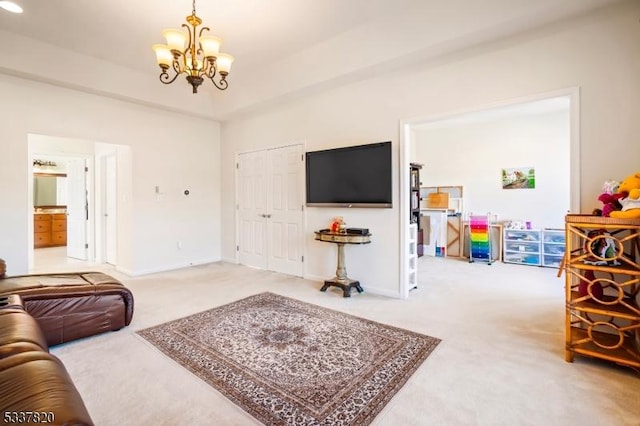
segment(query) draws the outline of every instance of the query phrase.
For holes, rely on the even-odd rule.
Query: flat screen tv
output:
[[[313,207],[369,207],[392,208],[392,174],[391,141],[370,144],[307,152],[306,157],[306,205]]]

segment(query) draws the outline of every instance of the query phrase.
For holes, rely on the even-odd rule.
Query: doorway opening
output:
[[[29,134],[29,201],[28,217],[29,255],[29,272],[34,273],[86,270],[90,266],[110,264],[106,267],[117,267],[117,234],[118,152],[123,149],[128,152],[128,147],[80,140]],[[48,190],[36,177],[45,174],[54,176],[53,194],[41,201],[39,197]]]
[[[466,126],[470,123],[481,121],[489,116],[501,115],[504,119],[516,111],[532,113],[535,108],[564,105],[566,109],[565,120],[568,136],[564,138],[566,152],[565,161],[559,165],[565,172],[559,173],[563,180],[561,183],[566,189],[568,201],[566,201],[569,211],[578,212],[580,207],[579,104],[579,88],[567,89],[504,102],[470,110],[434,117],[401,122],[400,163],[400,228],[401,245],[400,256],[400,287],[401,297],[407,298],[416,281],[416,277],[411,277],[415,272],[415,259],[412,255],[410,217],[410,179],[409,174],[410,164],[419,155],[416,151],[416,140],[421,130],[441,128],[462,123]],[[460,146],[453,140],[447,149],[453,158],[473,155],[472,150],[457,150]],[[477,197],[473,204],[482,207],[483,212],[498,213],[480,201],[478,193],[485,191],[488,195],[493,189],[474,188],[473,195]],[[494,167],[497,171],[485,171],[490,177],[497,187],[496,191],[500,192],[500,167]],[[487,176],[468,176],[462,173],[462,177],[469,182],[483,179]],[[477,155],[477,161],[492,155],[490,149]],[[506,161],[503,167],[520,166],[529,166],[534,164],[510,164]],[[522,146],[522,161],[527,162],[526,146]],[[538,197],[543,195],[542,187],[535,190]],[[465,205],[464,211],[472,211],[474,207]],[[448,182],[447,184],[464,184],[464,182]],[[446,184],[436,180],[435,186]],[[566,209],[560,213],[562,217],[567,213]],[[437,158],[429,161],[438,162]],[[465,189],[465,196],[470,192]]]

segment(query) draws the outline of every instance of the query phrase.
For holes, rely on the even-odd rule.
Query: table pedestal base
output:
[[[350,297],[351,289],[355,287],[359,294],[364,291],[359,282],[360,281],[348,279],[338,279],[337,277],[331,280],[325,280],[324,284],[320,291],[324,292],[331,286],[335,286],[341,288],[343,291],[343,297]]]

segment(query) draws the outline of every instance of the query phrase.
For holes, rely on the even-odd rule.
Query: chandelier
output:
[[[202,34],[206,31],[210,31],[209,27],[196,28],[203,23],[200,18],[196,16],[195,0],[193,0],[192,14],[186,17],[187,24],[181,26],[187,29],[187,35],[183,30],[173,29],[166,29],[161,32],[166,39],[167,45],[157,44],[153,46],[158,64],[161,68],[160,81],[165,84],[173,83],[179,75],[186,74],[186,80],[192,87],[195,94],[206,76],[219,90],[225,90],[228,86],[226,79],[235,58],[228,54],[219,52],[222,41],[220,38]],[[173,76],[168,72],[171,68]],[[219,82],[214,78],[218,76]]]

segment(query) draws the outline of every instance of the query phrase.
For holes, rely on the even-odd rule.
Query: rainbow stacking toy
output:
[[[487,262],[488,264],[492,264],[491,253],[490,226],[489,213],[485,216],[479,216],[469,215],[469,233],[470,237],[469,262],[474,262],[475,260]]]

